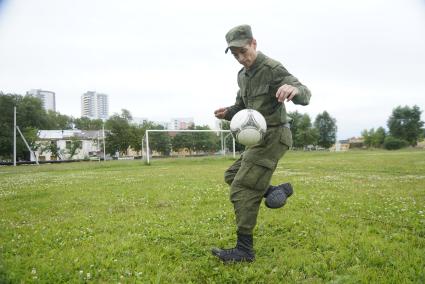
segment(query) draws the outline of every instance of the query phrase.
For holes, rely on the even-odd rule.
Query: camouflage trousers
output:
[[[269,127],[261,143],[247,148],[238,160],[233,163],[226,171],[224,177],[226,183],[230,185],[230,199],[233,204],[236,217],[237,232],[243,234],[252,234],[256,224],[259,208],[264,194],[270,184],[271,179],[279,160],[292,145],[292,137],[290,129],[286,127]]]

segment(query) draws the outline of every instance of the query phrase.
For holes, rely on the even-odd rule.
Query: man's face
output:
[[[243,47],[232,47],[230,48],[231,52],[237,61],[241,64],[246,68],[248,69],[252,66],[255,61],[257,55],[256,50],[256,42],[254,38],[251,42]]]

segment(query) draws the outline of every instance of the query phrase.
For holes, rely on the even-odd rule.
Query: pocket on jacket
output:
[[[266,85],[260,85],[253,89],[252,96],[254,97],[262,95],[267,95],[269,92],[269,85],[265,84]]]

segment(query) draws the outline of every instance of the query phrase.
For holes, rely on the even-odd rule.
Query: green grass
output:
[[[223,172],[233,161],[229,159],[211,158],[156,160],[148,166],[139,161],[112,161],[104,163],[92,162],[56,165],[0,167],[0,283],[53,283],[68,282],[135,283],[384,283],[425,283],[425,151],[354,151],[343,153],[318,152],[314,153],[290,152],[281,161],[273,177],[273,183],[288,181],[294,185],[295,193],[284,208],[271,210],[261,205],[255,236],[256,261],[251,264],[223,265],[209,253],[212,246],[233,246],[235,241],[234,213],[228,195],[228,187],[223,181]]]

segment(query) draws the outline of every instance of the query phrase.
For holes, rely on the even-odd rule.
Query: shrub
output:
[[[403,148],[407,146],[408,144],[408,142],[404,140],[391,136],[387,136],[384,141],[384,148],[388,150],[395,150]]]

